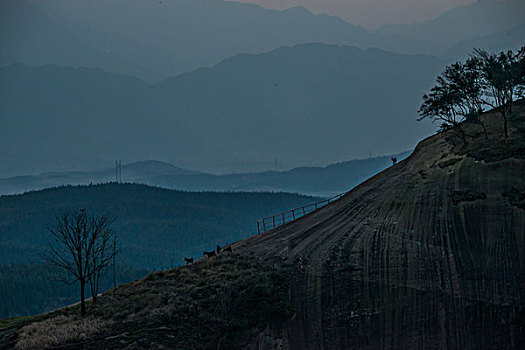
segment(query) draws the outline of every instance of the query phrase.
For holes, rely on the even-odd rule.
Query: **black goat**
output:
[[[214,251],[209,251],[211,252],[205,251],[204,250],[203,255],[204,255],[208,257],[209,258],[216,256],[216,252]]]

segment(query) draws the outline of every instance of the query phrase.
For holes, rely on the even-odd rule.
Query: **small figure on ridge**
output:
[[[204,255],[208,257],[209,258],[216,256],[216,252],[214,251],[209,251],[211,252],[205,251],[204,250],[203,255]]]

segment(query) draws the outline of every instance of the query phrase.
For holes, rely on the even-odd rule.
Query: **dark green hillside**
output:
[[[121,253],[118,257],[117,283],[124,283],[141,277],[155,269],[164,269],[182,264],[184,256],[200,257],[203,250],[212,250],[218,244],[223,245],[252,235],[256,229],[256,220],[264,216],[314,202],[314,197],[280,193],[196,193],[175,191],[140,185],[114,183],[94,186],[60,187],[21,195],[0,197],[0,318],[40,313],[78,301],[77,285],[65,286],[51,280],[57,273],[48,266],[41,264],[40,253],[47,248],[48,238],[46,228],[52,224],[56,213],[67,209],[86,208],[95,213],[112,215],[118,218],[115,226],[121,246]],[[112,276],[106,276],[102,284],[102,290],[112,287]]]
[[[249,236],[255,232],[257,219],[271,214],[314,202],[312,197],[280,193],[198,193],[175,191],[141,185],[123,184],[106,184],[94,186],[69,186],[28,193],[17,196],[0,196],[0,263],[18,263],[38,260],[38,253],[47,246],[48,235],[45,228],[53,223],[55,214],[66,209],[84,208],[97,213],[102,213],[118,217],[116,228],[122,247],[122,253],[119,258],[123,263],[142,268],[160,268],[181,263],[184,256],[199,256],[204,250]]]

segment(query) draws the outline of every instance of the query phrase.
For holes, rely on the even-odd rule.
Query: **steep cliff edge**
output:
[[[30,319],[0,321],[0,348],[26,348],[97,349],[101,348],[162,349],[166,348],[219,349],[251,348],[257,349],[519,349],[525,342],[525,102],[519,102],[509,118],[509,139],[503,137],[501,116],[493,112],[481,116],[488,135],[487,139],[480,124],[463,124],[469,138],[464,145],[451,130],[437,134],[421,142],[409,158],[367,180],[339,200],[292,223],[232,245],[233,253],[223,253],[218,257],[204,259],[190,266],[157,273],[105,293],[99,297],[96,305],[88,304],[88,319],[80,319],[75,306]]]
[[[525,104],[519,103],[515,107],[508,140],[503,138],[501,117],[493,112],[481,116],[489,134],[486,140],[480,125],[465,123],[464,128],[472,137],[466,146],[449,131],[435,135],[421,142],[408,159],[378,174],[350,192],[340,200],[292,224],[239,243],[237,249],[265,256],[278,255],[294,267],[291,284],[291,300],[298,313],[286,330],[274,337],[289,348],[320,349],[436,348],[463,349],[518,348],[525,340]]]

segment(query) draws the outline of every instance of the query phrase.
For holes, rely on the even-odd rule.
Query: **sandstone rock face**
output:
[[[351,191],[340,200],[296,222],[238,243],[234,249],[262,256],[279,256],[293,265],[290,295],[297,312],[284,331],[274,335],[275,339],[267,342],[269,348],[279,340],[280,348],[297,349],[519,349],[525,341],[525,106],[519,103],[510,119],[510,138],[503,139],[501,117],[493,112],[482,116],[490,138],[486,140],[479,125],[467,124],[464,128],[474,137],[464,146],[451,131],[438,134],[422,141],[408,159],[378,174]]]

